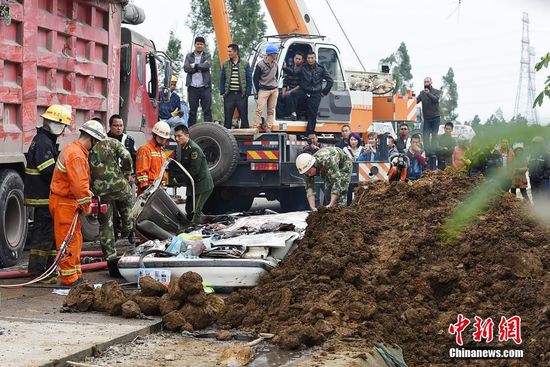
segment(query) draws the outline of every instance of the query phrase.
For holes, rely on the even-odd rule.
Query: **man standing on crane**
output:
[[[238,111],[241,122],[241,128],[249,128],[248,115],[248,97],[251,93],[252,79],[252,74],[250,66],[246,61],[241,60],[239,53],[239,46],[236,44],[229,44],[228,51],[229,60],[225,61],[221,69],[220,86],[220,94],[224,96],[224,125],[227,129],[231,129],[232,125],[232,120],[235,109]]]
[[[28,265],[28,273],[35,275],[39,275],[45,272],[52,264],[57,253],[56,249],[52,217],[48,208],[50,187],[56,160],[59,154],[56,142],[58,137],[62,135],[66,127],[71,125],[71,111],[63,105],[52,105],[41,115],[43,119],[43,126],[37,128],[37,133],[33,139],[26,157],[27,165],[24,178],[25,200],[26,205],[34,208],[33,223],[33,229],[31,233],[30,242],[31,247]],[[55,283],[58,275],[54,275],[41,282],[47,283]]]
[[[212,114],[211,109],[212,99],[211,76],[210,72],[211,64],[211,55],[204,51],[205,45],[205,39],[202,37],[195,37],[195,47],[194,51],[186,55],[184,63],[184,70],[187,74],[186,81],[186,85],[188,88],[189,114],[188,126],[190,127],[196,123],[197,115],[197,111],[200,103],[203,114],[203,121],[212,122]]]
[[[303,153],[298,156],[296,160],[296,166],[300,174],[306,175],[306,194],[311,210],[316,211],[315,202],[315,196],[314,179],[317,175],[321,176],[325,184],[325,193],[330,193],[330,201],[327,207],[342,207],[347,205],[347,194],[351,179],[353,168],[353,164],[350,158],[346,155],[342,149],[335,147],[322,148],[313,155],[307,153]]]
[[[307,64],[296,70],[284,66],[284,70],[288,75],[300,75],[299,89],[294,94],[293,98],[290,99],[290,109],[295,112],[297,101],[302,100],[306,100],[307,126],[306,134],[314,133],[317,121],[317,115],[321,99],[329,93],[333,85],[333,80],[326,69],[321,65],[317,63],[315,52],[309,51],[307,54]],[[323,89],[323,81],[327,82]]]
[[[59,248],[70,229],[73,218],[78,211],[88,215],[92,198],[90,187],[90,179],[88,159],[89,151],[100,141],[107,137],[103,126],[99,121],[89,120],[79,129],[81,133],[79,138],[68,144],[59,155],[53,175],[50,191],[49,206],[53,218],[56,243]],[[60,263],[60,280],[63,285],[74,285],[81,277],[80,256],[82,244],[81,221],[77,219],[75,230],[66,252]]]
[[[138,184],[138,195],[144,191],[160,176],[162,167],[166,159],[164,148],[165,143],[170,137],[170,127],[166,121],[159,121],[154,126],[152,130],[153,138],[145,144],[140,147],[137,152],[136,165],[136,177]]]
[[[255,118],[254,128],[261,129],[261,120],[263,111],[267,102],[267,121],[264,130],[266,132],[271,132],[274,118],[278,94],[278,70],[276,60],[279,51],[277,46],[269,44],[266,49],[266,58],[258,62],[254,71],[253,80],[257,96],[256,120]]]

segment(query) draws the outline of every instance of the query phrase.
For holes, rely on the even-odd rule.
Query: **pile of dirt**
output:
[[[449,244],[441,235],[442,225],[451,212],[481,181],[458,173],[435,171],[412,183],[376,184],[364,190],[360,188],[352,206],[340,209],[322,209],[308,217],[307,232],[297,249],[277,268],[262,278],[258,287],[233,293],[226,300],[225,312],[217,323],[223,329],[239,328],[254,332],[276,333],[275,341],[283,348],[292,349],[324,343],[329,350],[343,346],[348,350],[364,350],[377,342],[394,343],[403,348],[406,362],[414,366],[435,364],[472,365],[470,360],[450,360],[448,348],[457,347],[454,336],[448,332],[450,323],[456,323],[458,314],[470,318],[472,322],[463,334],[464,347],[491,348],[505,347],[524,350],[525,358],[516,361],[523,365],[542,365],[550,363],[550,355],[547,351],[550,344],[550,231],[530,215],[525,204],[508,193],[496,198],[491,208],[464,232],[456,243]],[[499,325],[502,316],[509,318],[515,315],[521,316],[522,345],[498,341]],[[474,316],[494,319],[494,340],[489,344],[472,341]],[[509,359],[497,365],[514,365]]]
[[[111,315],[121,315],[127,318],[137,318],[147,316],[163,315],[163,320],[168,329],[176,331],[184,330],[191,331],[205,328],[215,322],[224,309],[224,301],[218,296],[206,294],[203,289],[202,278],[198,273],[188,272],[177,278],[173,278],[168,288],[149,276],[140,278],[140,292],[125,292],[116,281],[108,281],[98,288],[94,288],[91,284],[81,284],[72,288],[64,300],[63,306],[68,310],[80,312],[91,311],[105,312]]]

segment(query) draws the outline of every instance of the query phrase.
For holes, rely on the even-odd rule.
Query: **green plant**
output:
[[[533,107],[540,106],[542,105],[544,97],[550,98],[550,76],[548,76],[545,82],[545,87],[542,92],[538,95],[534,102]],[[545,56],[541,57],[541,61],[536,64],[535,68],[537,72],[541,70],[543,67],[547,69],[550,62],[550,52],[545,55]]]
[[[10,9],[8,5],[0,5],[0,19],[3,19],[5,24],[8,25],[12,24],[11,23],[11,20]]]

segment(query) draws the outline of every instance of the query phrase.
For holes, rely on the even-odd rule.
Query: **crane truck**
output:
[[[256,196],[263,194],[270,200],[279,200],[283,211],[307,209],[305,197],[303,178],[297,173],[294,161],[307,142],[302,138],[306,130],[306,121],[277,120],[273,124],[272,133],[259,134],[255,129],[238,129],[228,130],[216,124],[196,124],[190,128],[190,136],[204,149],[216,187],[205,207],[205,211],[215,213],[237,210],[247,210]],[[389,121],[416,121],[416,102],[412,95],[393,95],[390,90],[378,94],[375,88],[366,88],[362,81],[381,74],[347,70],[343,66],[347,60],[343,60],[338,46],[320,34],[303,0],[263,0],[279,34],[267,37],[254,48],[247,58],[252,70],[264,55],[267,45],[276,44],[280,50],[277,61],[280,79],[278,87],[282,87],[283,65],[293,58],[295,52],[315,51],[319,64],[324,66],[334,81],[334,86],[328,95],[323,98],[319,107],[316,130],[321,140],[329,143],[337,141],[343,124],[349,124],[354,132],[366,133],[374,122]],[[227,46],[232,42],[225,0],[209,0],[221,64],[227,60]],[[357,182],[361,175],[374,174],[368,170],[376,166],[360,167],[355,163],[353,182]],[[249,97],[249,116],[254,116],[257,101]]]

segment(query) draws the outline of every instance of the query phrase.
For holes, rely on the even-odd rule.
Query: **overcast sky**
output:
[[[372,70],[378,68],[378,61],[394,52],[402,41],[406,43],[411,60],[414,88],[416,92],[420,91],[424,76],[432,76],[436,88],[441,87],[441,77],[446,74],[449,67],[453,67],[459,94],[458,112],[460,121],[472,119],[478,113],[483,121],[501,107],[506,118],[512,118],[519,79],[523,12],[529,12],[531,46],[535,48],[536,60],[550,50],[550,0],[462,0],[460,6],[457,0],[328,0],[366,68]],[[134,0],[135,4],[146,10],[146,22],[134,28],[155,42],[158,49],[165,49],[168,39],[169,30],[174,30],[183,43],[185,51],[192,46],[192,34],[184,24],[190,10],[189,1],[173,0]],[[359,64],[324,0],[305,0],[320,32],[338,45],[342,54],[344,67],[357,69]],[[550,99],[538,111],[540,121],[550,123]],[[541,90],[546,75],[550,74],[550,69],[536,75],[537,91]],[[264,7],[268,27],[268,35],[277,33]]]

